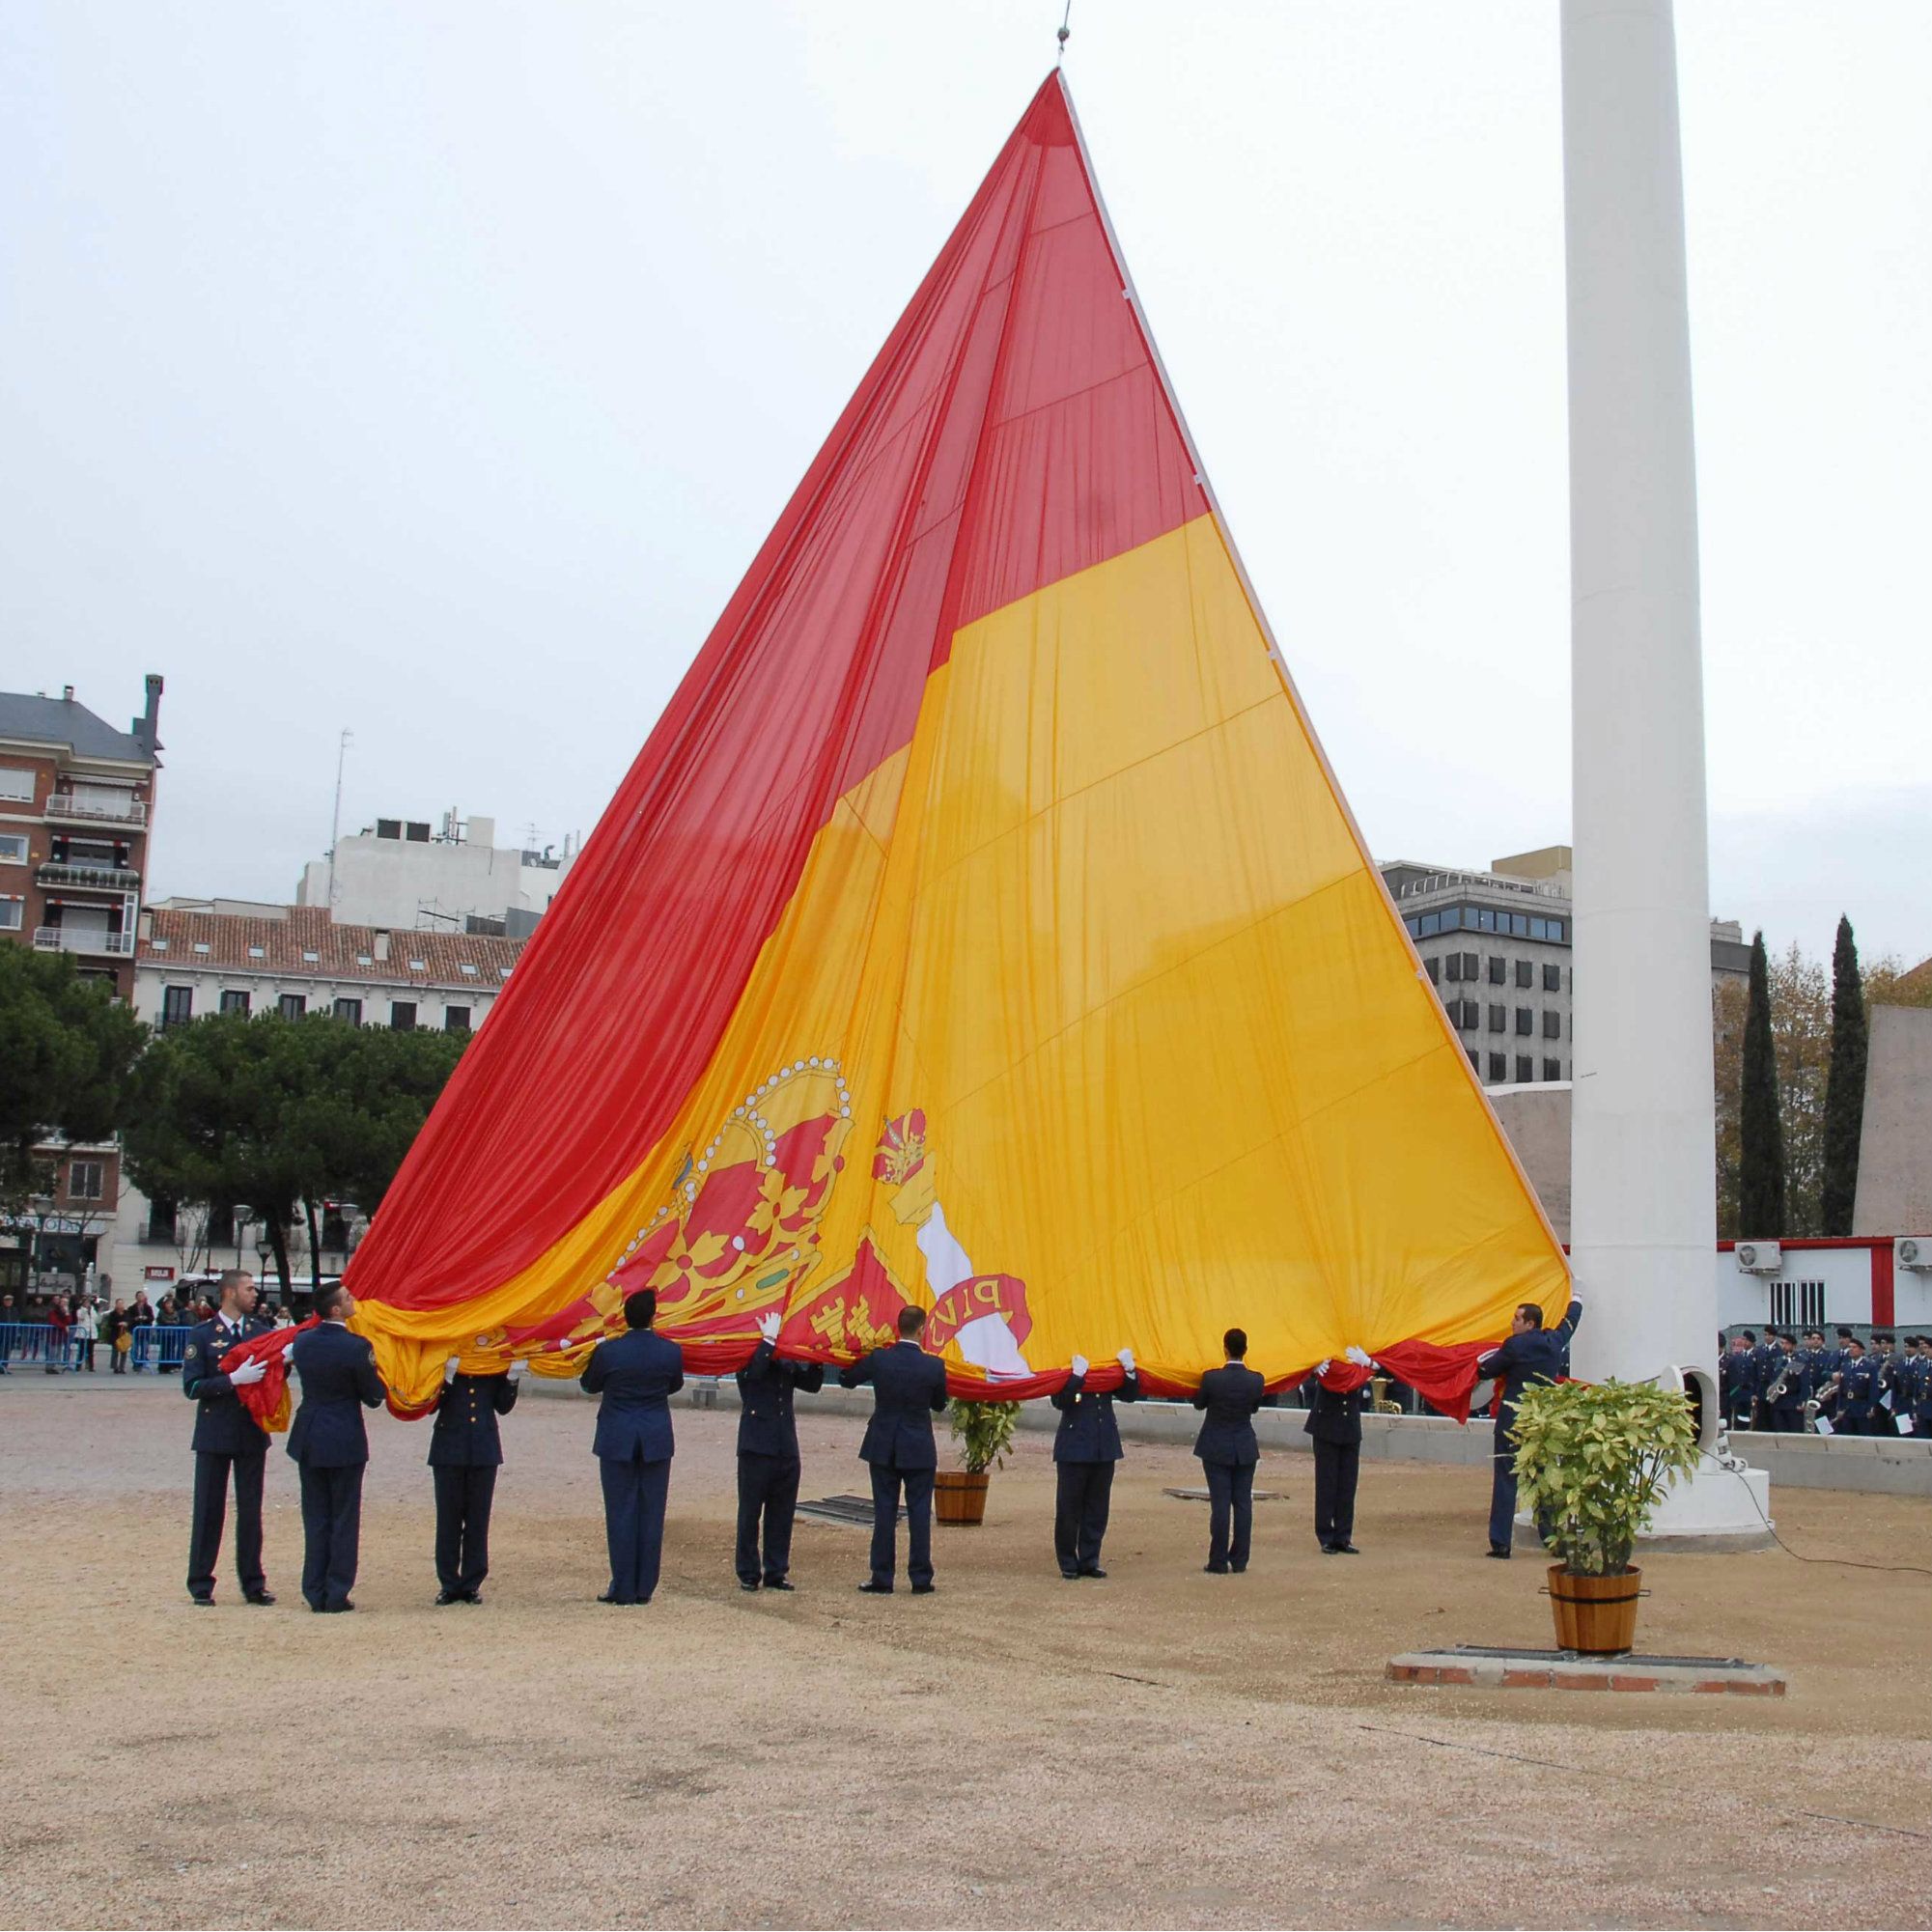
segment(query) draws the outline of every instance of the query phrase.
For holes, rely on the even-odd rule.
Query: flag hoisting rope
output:
[[[1069,25],[1072,0],[1067,0],[1061,24],[1057,32],[1058,50],[1056,54],[1056,67],[1063,62],[1065,49],[1070,34]]]

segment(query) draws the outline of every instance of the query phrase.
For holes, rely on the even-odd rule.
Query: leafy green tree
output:
[[[1824,1166],[1820,1216],[1821,1232],[1829,1237],[1851,1234],[1857,1184],[1867,1059],[1868,1030],[1862,981],[1853,930],[1848,917],[1841,916],[1837,928],[1834,958],[1831,1052],[1824,1113]]]
[[[461,1054],[467,1035],[364,1028],[321,1013],[296,1020],[230,1014],[209,1017],[161,1035],[141,1063],[124,1143],[128,1172],[145,1192],[176,1202],[199,1202],[218,1212],[247,1204],[263,1219],[283,1291],[291,1286],[288,1230],[298,1212],[305,1218],[312,1267],[321,1255],[321,1208],[328,1197],[350,1198],[373,1212]]]
[[[1785,1231],[1785,1172],[1766,948],[1761,931],[1753,937],[1743,1044],[1740,1107],[1739,1233],[1750,1237],[1779,1238]]]
[[[35,1190],[39,1176],[34,1149],[51,1137],[92,1142],[110,1138],[121,1123],[132,1073],[149,1029],[101,982],[81,977],[70,954],[39,952],[18,943],[0,943],[0,1203],[15,1206]]]

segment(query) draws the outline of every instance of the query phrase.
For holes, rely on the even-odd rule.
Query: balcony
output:
[[[131,957],[134,947],[134,935],[130,932],[118,934],[81,929],[41,927],[35,929],[33,942],[36,950],[64,952],[96,956]]]
[[[140,873],[102,861],[50,861],[42,862],[36,876],[42,886],[81,887],[122,893],[138,891],[141,882]]]
[[[145,801],[129,798],[124,805],[79,800],[70,796],[56,794],[48,798],[43,814],[48,821],[92,824],[103,823],[137,827],[146,826],[147,809]]]

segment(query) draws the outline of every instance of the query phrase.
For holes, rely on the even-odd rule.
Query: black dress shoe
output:
[[[785,1578],[766,1579],[763,1583],[764,1588],[789,1592],[796,1590],[797,1586]]]
[[[444,1589],[439,1591],[434,1600],[434,1607],[444,1607],[460,1603],[464,1600],[464,1593],[451,1589]]]
[[[469,1590],[462,1594],[462,1601],[470,1606],[481,1606],[483,1600],[479,1590]]]
[[[1105,1569],[1098,1566],[1078,1572],[1077,1574],[1082,1578],[1094,1580],[1105,1580],[1107,1574]]]
[[[1078,1581],[1080,1573],[1078,1569],[1062,1568],[1060,1572],[1063,1579],[1069,1581]]]
[[[1339,1546],[1326,1542],[1321,1545],[1322,1554],[1339,1554]]]
[[[1358,1547],[1351,1542],[1343,1542],[1331,1546],[1332,1554],[1360,1554]]]
[[[277,1600],[274,1594],[265,1588],[245,1595],[245,1602],[251,1606],[262,1607],[272,1607]]]
[[[624,1599],[607,1590],[598,1596],[597,1601],[602,1604],[623,1606],[628,1604],[633,1600]]]
[[[936,1590],[936,1584],[930,1581],[923,1582],[916,1582],[911,1585],[911,1593],[917,1595],[933,1594]]]
[[[858,1593],[869,1594],[892,1594],[895,1586],[890,1583],[883,1583],[874,1581],[869,1581],[857,1586]]]
[[[1225,1565],[1218,1566],[1210,1563],[1203,1566],[1204,1573],[1215,1575],[1226,1575],[1228,1571]]]
[[[754,1592],[758,1590],[760,1585],[756,1580],[750,1581],[740,1580],[739,1586],[742,1591]]]
[[[1502,1560],[1510,1560],[1512,1552],[1508,1549],[1492,1543],[1486,1554],[1491,1558]]]
[[[215,1608],[213,1597],[190,1597],[191,1606],[197,1608]]]

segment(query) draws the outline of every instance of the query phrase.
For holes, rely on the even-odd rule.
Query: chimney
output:
[[[130,734],[141,742],[152,758],[160,748],[157,737],[158,714],[164,681],[160,674],[149,673],[146,677],[146,709],[144,714],[130,721]],[[68,696],[71,699],[72,689],[69,686]]]
[[[63,702],[73,703],[75,695],[75,687],[70,684],[64,686],[63,695]]]

